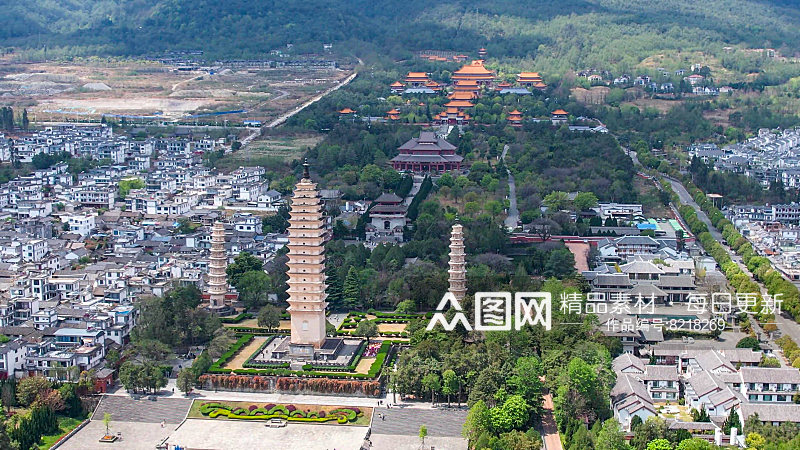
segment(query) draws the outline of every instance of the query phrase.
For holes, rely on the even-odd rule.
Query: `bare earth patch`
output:
[[[361,359],[356,367],[356,368],[355,372],[358,373],[363,374],[367,374],[372,364],[375,360],[375,358],[361,358]]]
[[[267,337],[257,336],[256,335],[250,343],[241,349],[230,361],[225,364],[224,368],[233,370],[236,369],[242,369],[244,364],[251,355],[257,351],[262,344],[266,341]]]
[[[407,324],[403,323],[394,324],[388,323],[384,323],[382,324],[378,324],[378,332],[402,332],[406,330]]]

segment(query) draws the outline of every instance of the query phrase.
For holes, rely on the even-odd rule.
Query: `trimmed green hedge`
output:
[[[247,319],[253,318],[252,314],[243,312],[234,317],[221,317],[220,322],[224,324],[234,324],[239,323]]]
[[[243,347],[251,341],[255,337],[251,334],[245,334],[239,338],[236,342],[232,344],[230,348],[223,354],[220,357],[217,361],[213,363],[209,370],[212,373],[227,373],[229,371],[221,368]]]
[[[312,411],[307,413],[298,409],[290,409],[283,405],[265,405],[265,407],[257,407],[253,405],[248,408],[234,408],[226,404],[218,402],[208,402],[201,404],[199,409],[200,413],[211,418],[222,416],[232,419],[259,420],[268,420],[274,418],[280,418],[289,421],[322,422],[336,421],[339,425],[354,421],[364,413],[358,407],[345,407],[333,409],[327,413],[323,411]]]
[[[374,379],[379,375],[391,349],[393,344],[407,344],[406,342],[400,341],[383,341],[367,374],[351,373],[329,373],[313,370],[308,370],[294,371],[289,369],[279,368],[256,369],[252,368],[229,370],[220,368],[225,363],[212,365],[208,372],[214,374],[228,374],[232,372],[236,374],[243,375],[274,376],[287,376],[316,377],[338,379]],[[325,370],[329,372],[334,372],[326,368]]]

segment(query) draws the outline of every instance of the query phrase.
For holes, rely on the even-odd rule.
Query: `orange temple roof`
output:
[[[477,59],[455,71],[452,78],[457,79],[466,77],[470,77],[474,79],[494,78],[494,73],[485,67],[483,65],[483,60]]]
[[[396,108],[393,108],[393,109],[387,112],[387,114],[400,114],[400,110],[399,112]]]
[[[514,111],[509,112],[509,115],[519,115],[523,114],[519,111],[515,109]]]
[[[477,97],[473,91],[462,91],[456,90],[448,95],[448,98],[454,100],[471,100]]]
[[[403,87],[404,85],[404,84],[398,81],[397,81],[393,83],[392,82],[391,87]]]
[[[535,82],[534,84],[533,82],[533,87],[539,88],[543,88],[547,86],[545,83],[541,82]]]
[[[566,115],[570,114],[562,109],[558,109],[554,111],[551,113],[554,115]]]
[[[451,107],[464,108],[471,107],[475,106],[469,101],[465,100],[452,100],[443,106],[447,107]]]
[[[409,72],[407,76],[407,78],[422,78],[427,79],[428,77],[427,73],[423,72]]]
[[[347,107],[337,112],[341,113],[339,114],[351,114],[356,112],[356,111],[351,109]]]
[[[520,78],[541,78],[540,74],[537,72],[522,72],[518,74],[519,79]]]

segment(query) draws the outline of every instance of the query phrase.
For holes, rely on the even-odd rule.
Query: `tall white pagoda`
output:
[[[226,271],[227,265],[227,259],[225,247],[225,228],[222,222],[216,221],[212,227],[210,257],[208,275],[209,310],[216,313],[222,313],[227,311],[230,306],[226,304],[225,298],[229,290]]]
[[[449,263],[449,292],[453,294],[458,301],[462,300],[466,294],[466,273],[465,248],[463,238],[463,226],[457,221],[452,227],[450,242]]]
[[[290,355],[302,357],[313,357],[315,349],[319,349],[326,340],[326,307],[325,260],[324,247],[326,232],[323,214],[323,206],[316,183],[311,182],[308,163],[304,162],[304,175],[294,190],[291,206],[288,233],[288,294],[289,312],[291,319],[291,334]]]

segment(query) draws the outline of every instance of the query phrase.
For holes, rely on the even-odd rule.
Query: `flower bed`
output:
[[[375,357],[380,349],[381,343],[371,343],[364,352],[363,357],[368,358]]]
[[[290,376],[268,377],[269,376],[238,374],[233,375],[227,374],[202,374],[198,379],[199,384],[208,388],[215,388],[245,391],[275,391],[293,393],[304,393],[311,392],[323,394],[351,394],[371,396],[379,396],[381,391],[381,385],[379,381],[333,379],[332,377],[316,378]]]

